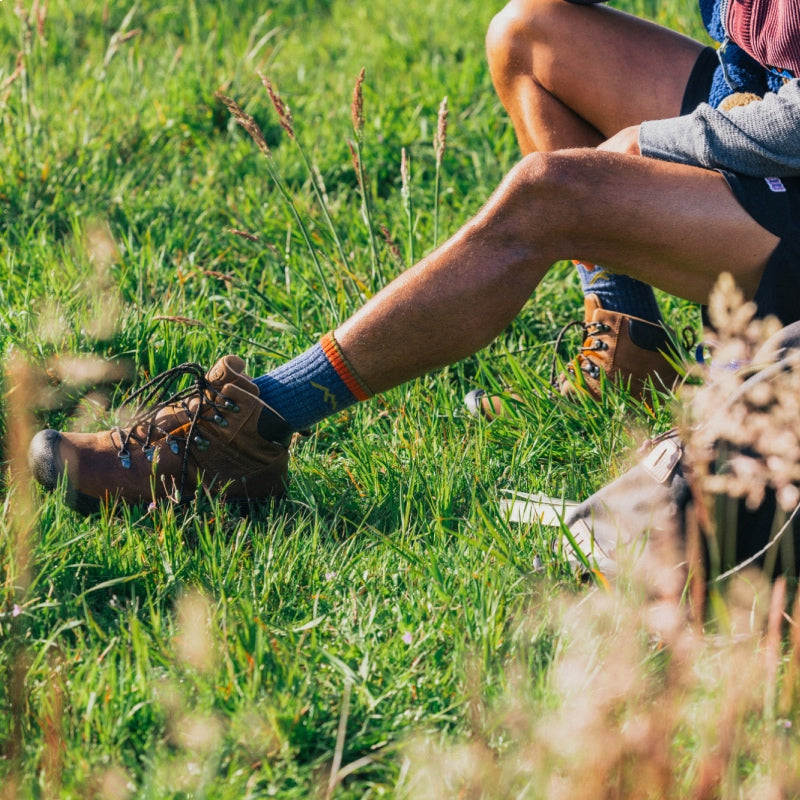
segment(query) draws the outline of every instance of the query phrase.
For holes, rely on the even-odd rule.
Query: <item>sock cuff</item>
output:
[[[320,341],[320,345],[327,359],[339,377],[357,400],[362,401],[371,398],[374,394],[349,363],[334,336],[333,331],[324,335]]]

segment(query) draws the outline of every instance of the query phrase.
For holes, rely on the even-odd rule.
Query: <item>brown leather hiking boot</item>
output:
[[[650,378],[655,388],[672,389],[680,376],[663,354],[669,351],[669,339],[666,331],[661,325],[625,314],[604,309],[596,295],[586,295],[584,321],[571,322],[560,331],[556,343],[557,350],[566,331],[577,324],[583,328],[585,338],[579,352],[568,366],[566,373],[556,374],[556,361],[554,357],[551,385],[566,397],[580,391],[586,391],[597,400],[601,396],[601,372],[605,373],[608,379],[628,385],[633,396],[641,397],[647,392]],[[471,414],[490,420],[505,415],[508,402],[521,402],[523,397],[512,391],[507,396],[492,395],[481,389],[476,389],[466,395],[464,402]]]
[[[245,503],[283,494],[288,472],[288,446],[292,433],[287,423],[260,400],[256,385],[241,372],[245,364],[238,356],[225,356],[205,375],[198,364],[185,364],[162,373],[131,396],[125,405],[138,401],[139,405],[127,428],[116,427],[108,431],[87,434],[43,430],[34,437],[29,448],[29,462],[33,475],[46,490],[53,490],[65,478],[68,506],[82,513],[94,513],[104,501],[134,504],[168,498],[178,501],[191,499],[199,487],[213,496],[224,494],[227,501]],[[167,392],[174,381],[185,375],[192,376],[194,384],[167,397]]]
[[[578,354],[568,366],[566,372],[553,379],[554,386],[565,396],[581,389],[587,390],[592,396],[599,399],[601,392],[600,376],[603,371],[609,380],[628,385],[633,396],[641,397],[648,391],[648,377],[656,388],[671,389],[680,376],[665,357],[669,350],[669,340],[666,330],[659,324],[621,313],[604,309],[596,295],[590,294],[585,297],[585,309],[583,327],[585,338]],[[559,335],[557,347],[566,328]]]

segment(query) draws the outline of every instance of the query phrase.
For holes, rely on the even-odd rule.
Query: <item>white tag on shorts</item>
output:
[[[772,192],[786,192],[787,190],[780,178],[776,177],[766,177],[765,180]]]

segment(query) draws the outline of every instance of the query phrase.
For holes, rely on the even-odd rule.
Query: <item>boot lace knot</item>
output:
[[[227,427],[228,423],[225,413],[239,413],[239,407],[215,387],[207,378],[204,368],[196,363],[185,363],[161,373],[134,392],[121,405],[134,408],[128,427],[124,428],[118,426],[112,429],[112,440],[115,435],[119,443],[118,456],[124,468],[131,468],[130,446],[133,442],[142,449],[148,461],[152,461],[155,450],[155,441],[162,439],[173,454],[178,455],[182,445],[183,453],[178,495],[182,494],[187,476],[190,452],[192,447],[201,452],[209,449],[211,441],[203,437],[196,428],[201,419],[212,422],[221,427]],[[162,411],[175,405],[187,415],[187,422],[180,426],[180,433],[176,435],[176,429],[169,430],[158,423],[158,415]],[[186,387],[174,390],[174,385],[187,375],[192,379]]]

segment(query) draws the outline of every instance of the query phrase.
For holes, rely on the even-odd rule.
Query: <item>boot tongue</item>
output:
[[[245,366],[244,361],[236,355],[230,355],[222,358],[210,369],[206,376],[208,381],[220,389],[227,385],[234,385],[250,394],[258,396],[259,392],[258,388],[242,371]],[[257,424],[258,432],[265,440],[288,447],[295,430],[274,410],[262,402]]]
[[[597,295],[593,294],[587,294],[584,298],[584,321],[591,321],[594,319],[594,315],[597,310],[602,310],[603,307]]]
[[[234,355],[230,355],[222,358],[210,369],[206,376],[207,380],[214,385],[220,388],[227,384],[234,384],[251,394],[257,394],[258,390],[249,378],[241,372],[245,369],[245,362],[238,356]]]

